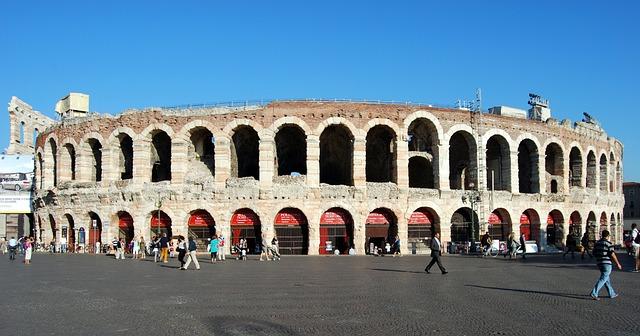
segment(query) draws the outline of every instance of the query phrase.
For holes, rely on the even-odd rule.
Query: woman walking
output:
[[[140,247],[138,238],[134,237],[132,240],[130,245],[132,245],[132,259],[136,259],[139,257]]]
[[[515,239],[515,233],[512,231],[509,235],[507,241],[507,245],[509,256],[510,259],[514,258],[515,260],[518,247],[518,243]]]
[[[180,268],[178,269],[184,270],[185,261],[184,258],[186,254],[187,249],[186,248],[186,243],[183,236],[178,236],[177,248],[178,254],[178,259],[180,262]]]
[[[139,243],[139,247],[140,259],[145,259],[146,257],[146,244],[144,239],[141,235]]]
[[[210,245],[209,247],[211,259],[211,263],[215,263],[218,257],[219,241],[216,235],[213,235],[211,241],[210,240]]]
[[[25,239],[24,244],[25,253],[24,256],[24,263],[26,264],[30,264],[30,262],[32,255],[33,243],[33,239],[30,237]]]

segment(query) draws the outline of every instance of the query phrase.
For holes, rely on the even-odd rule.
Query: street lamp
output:
[[[464,194],[463,194],[461,198],[463,203],[465,204],[468,202],[472,210],[471,215],[471,225],[472,223],[471,232],[471,240],[473,244],[472,246],[475,247],[475,243],[476,239],[475,234],[475,217],[474,215],[477,211],[478,207],[478,203],[482,201],[480,192],[474,189],[474,182],[469,183],[470,190],[466,190]],[[481,231],[484,231],[484,225],[482,225]]]

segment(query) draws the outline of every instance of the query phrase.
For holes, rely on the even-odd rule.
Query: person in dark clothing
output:
[[[448,273],[441,263],[441,259],[442,251],[441,243],[439,239],[440,238],[440,234],[436,232],[431,242],[431,259],[430,263],[426,266],[425,271],[426,273],[430,273],[430,269],[436,262],[441,271],[443,275]]]
[[[570,251],[573,260],[575,258],[576,246],[577,243],[572,231],[567,235],[566,240],[566,250],[564,254],[563,255],[563,259]]]
[[[481,244],[483,248],[483,256],[484,256],[488,255],[490,250],[491,244],[492,241],[488,231],[481,237]]]
[[[593,258],[593,256],[589,250],[589,236],[587,232],[586,231],[581,239],[582,250],[581,255],[581,259],[584,259],[585,255],[585,253],[591,258]]]
[[[182,270],[187,269],[184,267],[185,263],[185,259],[184,259],[187,252],[187,246],[185,240],[183,236],[178,236],[177,250],[178,252],[178,259],[180,263],[180,269]]]
[[[525,259],[526,259],[526,237],[524,233],[521,233],[520,240],[520,245],[522,252],[522,258]]]
[[[160,251],[160,258],[164,264],[168,262],[168,254],[169,240],[166,233],[163,233],[162,236],[159,241]]]

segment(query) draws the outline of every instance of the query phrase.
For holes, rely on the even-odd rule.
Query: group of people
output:
[[[275,234],[269,245],[267,237],[263,234],[261,238],[260,249],[260,256],[259,261],[280,260],[281,256],[279,252],[279,240]],[[238,260],[247,261],[248,247],[247,238],[246,240],[243,236],[239,241],[234,247],[234,249],[238,254]],[[213,251],[212,254],[212,260],[213,258]]]
[[[506,246],[506,250],[503,256],[506,258],[508,255],[510,259],[516,259],[518,251],[521,251],[522,258],[526,260],[526,236],[523,232],[520,236],[519,240],[517,240],[514,232],[513,231],[507,236]],[[483,256],[488,256],[492,248],[493,240],[490,235],[488,231],[481,237],[480,242],[482,246],[483,250]]]
[[[9,253],[9,259],[12,261],[16,260],[18,253],[22,252],[24,259],[24,264],[30,264],[32,258],[33,250],[35,242],[33,237],[23,236],[18,239],[11,237],[8,241],[4,238],[0,239],[0,251],[2,254]]]

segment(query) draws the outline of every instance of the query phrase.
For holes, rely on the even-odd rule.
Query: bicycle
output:
[[[9,247],[9,259],[13,261],[14,260],[16,259],[17,251],[17,247]]]

